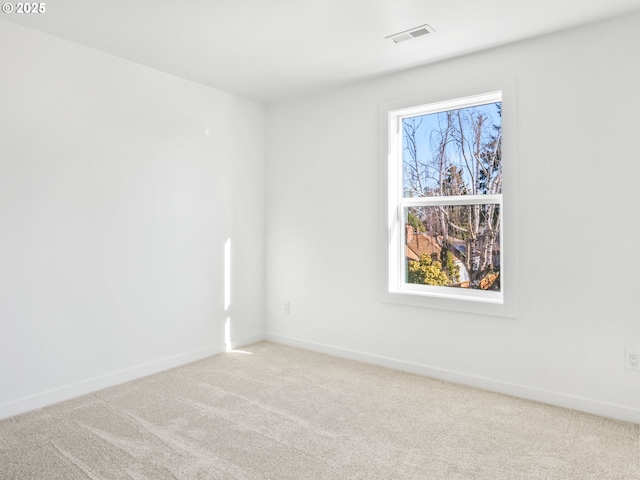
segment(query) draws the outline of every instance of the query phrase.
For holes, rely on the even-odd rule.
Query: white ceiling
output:
[[[0,14],[2,19],[20,24],[197,82],[260,101],[267,102],[421,65],[602,19],[640,10],[640,0],[227,0],[49,0],[44,14]],[[427,23],[438,32],[395,45],[384,37]]]

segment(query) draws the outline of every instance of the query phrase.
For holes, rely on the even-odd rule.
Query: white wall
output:
[[[271,105],[267,111],[267,335],[268,339],[389,365],[504,392],[633,421],[640,422],[640,373],[624,369],[624,347],[640,347],[640,308],[637,274],[640,268],[636,245],[640,236],[637,193],[640,174],[638,143],[640,100],[640,15],[617,19],[310,96]],[[516,84],[517,125],[505,125],[505,136],[517,126],[517,159],[518,179],[519,314],[517,320],[380,303],[377,293],[379,212],[378,165],[378,107],[385,102],[422,92],[446,99],[476,86],[483,87],[506,77]],[[284,302],[291,301],[291,315],[283,314]]]
[[[231,338],[236,345],[263,339],[264,215],[264,106],[9,23],[0,23],[0,418],[224,350],[224,322],[231,316]],[[224,244],[230,237],[232,256],[232,301],[229,312],[224,312]]]

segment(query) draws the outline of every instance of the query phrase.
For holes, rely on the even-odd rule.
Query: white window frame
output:
[[[483,314],[510,317],[517,317],[517,275],[515,195],[515,137],[515,120],[513,100],[515,89],[501,89],[485,93],[458,97],[453,100],[418,102],[404,101],[389,102],[381,106],[381,188],[385,202],[383,207],[384,229],[383,255],[381,273],[381,299],[386,302]],[[487,104],[502,101],[503,147],[503,193],[498,195],[480,195],[408,198],[403,197],[402,120],[411,117]],[[475,204],[500,204],[501,286],[500,292],[410,284],[406,282],[406,266],[404,212],[408,206],[470,205]]]

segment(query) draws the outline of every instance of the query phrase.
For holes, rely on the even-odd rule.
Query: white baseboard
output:
[[[255,335],[231,341],[231,349],[236,349],[256,343],[263,341],[267,338],[265,334],[258,334]]]
[[[266,334],[266,340],[273,342],[300,348],[386,367],[479,388],[486,390],[557,406],[634,423],[640,424],[640,409],[632,408],[530,387],[457,372],[404,361],[367,353],[299,339],[273,334]]]
[[[2,404],[0,404],[0,419],[6,418],[40,408],[126,382],[183,365],[227,351],[227,346],[222,343],[218,345],[207,347],[183,353],[130,368],[77,383],[50,390]],[[265,334],[260,334],[238,339],[232,340],[230,347],[235,349],[265,340]]]
[[[218,345],[203,348],[175,355],[126,369],[73,384],[50,390],[2,404],[0,404],[0,419],[9,417],[37,409],[116,385],[186,364],[224,352],[226,348],[223,343]],[[237,340],[238,344],[247,345],[254,342],[250,340],[252,339]]]

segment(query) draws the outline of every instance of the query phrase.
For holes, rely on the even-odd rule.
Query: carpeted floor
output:
[[[0,421],[0,479],[154,479],[343,479],[464,479],[640,479],[640,426],[531,402],[414,375],[270,343],[264,342],[241,349],[247,353],[228,352],[182,367],[19,416]]]

